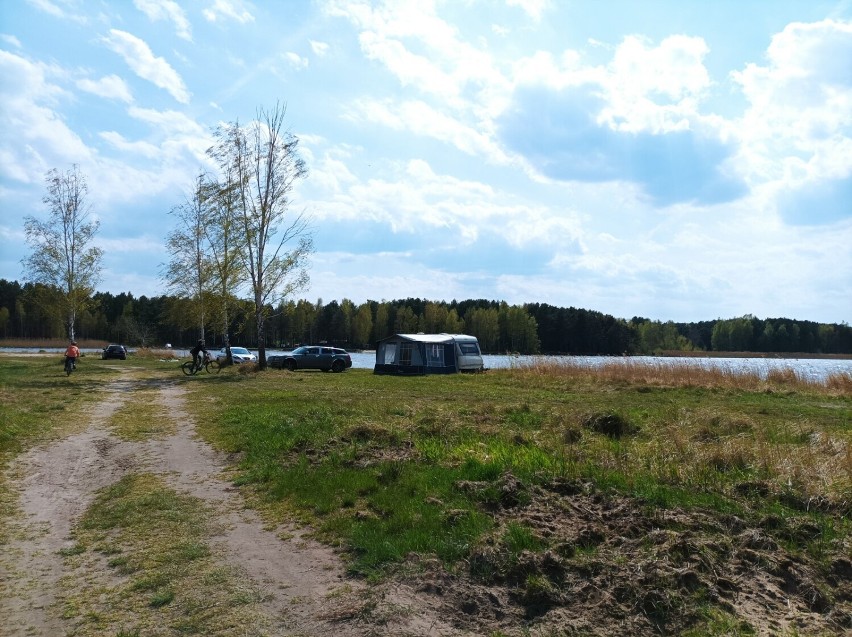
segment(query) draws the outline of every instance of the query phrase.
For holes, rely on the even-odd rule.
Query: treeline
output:
[[[790,319],[760,319],[751,316],[693,323],[660,322],[640,317],[625,320],[591,310],[559,307],[538,303],[521,306],[486,300],[436,302],[411,298],[402,300],[357,303],[347,300],[327,302],[291,301],[270,309],[270,316],[265,325],[267,345],[276,348],[288,348],[307,343],[329,343],[354,349],[373,347],[377,341],[394,333],[468,333],[478,337],[483,351],[492,353],[647,354],[669,351],[736,351],[852,354],[852,328],[846,324],[826,324]],[[95,293],[93,305],[77,317],[77,338],[116,342],[133,346],[162,346],[168,342],[177,347],[195,342],[198,332],[189,302],[176,296],[136,297],[129,293],[113,294]],[[38,301],[46,296],[37,284],[21,284],[0,279],[0,338],[46,339],[64,337],[66,333],[62,318]],[[235,311],[229,318],[231,344],[252,347],[257,343],[251,302],[234,300]],[[221,346],[224,335],[209,329],[205,338],[210,346]]]

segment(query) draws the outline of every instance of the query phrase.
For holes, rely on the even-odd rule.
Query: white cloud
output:
[[[286,60],[287,60],[291,67],[297,70],[303,70],[309,67],[309,60],[306,58],[301,56],[294,52],[287,52],[283,54]]]
[[[651,47],[645,39],[630,35],[617,47],[606,78],[609,106],[601,115],[601,120],[622,131],[629,132],[649,131],[655,133],[681,130],[689,126],[688,121],[696,116],[698,103],[711,84],[709,74],[702,61],[710,50],[702,38],[677,35],[665,38],[657,47]]]
[[[711,81],[703,60],[709,50],[703,39],[683,36],[670,36],[654,47],[647,39],[629,35],[615,48],[611,62],[606,67],[585,65],[579,53],[572,50],[563,51],[558,58],[548,51],[539,51],[514,63],[511,78],[515,86],[541,86],[558,92],[570,87],[591,87],[606,103],[599,117],[599,121],[624,132],[643,132],[662,133],[694,127],[701,118],[698,112],[699,103],[711,86]]]
[[[496,163],[507,162],[508,158],[496,143],[487,135],[422,101],[394,102],[390,100],[378,101],[365,99],[356,101],[350,105],[350,110],[344,112],[344,117],[356,122],[371,121],[396,130],[404,130],[416,135],[426,135],[452,145],[469,155],[483,156]]]
[[[166,250],[162,237],[141,236],[137,237],[122,237],[113,239],[101,238],[99,241],[99,246],[111,255],[116,254],[131,254],[135,253],[144,254],[154,254],[159,255],[164,254]]]
[[[0,130],[15,131],[15,135],[0,136],[0,172],[12,179],[26,183],[39,182],[46,171],[57,165],[74,163],[85,164],[92,159],[93,153],[67,124],[55,109],[65,92],[55,84],[51,83],[50,78],[65,76],[65,71],[59,67],[32,62],[15,54],[0,50],[0,75],[5,79],[0,85]]]
[[[127,111],[131,117],[145,122],[162,131],[164,135],[180,134],[188,136],[196,135],[204,138],[205,142],[209,141],[209,134],[203,127],[183,113],[171,110],[167,111],[161,111],[136,107],[132,107]]]
[[[314,54],[318,56],[318,57],[322,57],[326,55],[329,49],[329,45],[327,43],[318,41],[310,40],[309,43]]]
[[[0,34],[0,39],[14,47],[19,49],[23,47],[19,39],[13,35],[7,34]]]
[[[320,193],[321,199],[309,201],[308,209],[315,210],[317,219],[348,221],[362,220],[387,225],[393,232],[416,233],[425,230],[449,229],[462,241],[470,243],[490,237],[520,249],[533,245],[563,245],[580,240],[579,220],[574,213],[563,209],[554,212],[546,207],[520,200],[510,193],[495,188],[488,184],[437,173],[424,160],[412,160],[403,164],[383,165],[375,169],[382,177],[359,180],[340,159],[353,159],[345,155],[339,158],[333,151],[314,163],[304,195],[309,198],[311,193]]]
[[[171,22],[175,25],[176,34],[181,38],[188,41],[192,41],[191,25],[183,9],[173,0],[134,0],[134,5],[148,17],[151,21],[166,20]]]
[[[454,108],[466,106],[460,97],[466,89],[475,89],[502,81],[489,55],[461,39],[456,27],[443,20],[436,14],[435,3],[429,1],[402,3],[391,3],[375,8],[362,3],[354,3],[340,0],[326,4],[326,9],[331,15],[348,18],[360,31],[359,40],[362,49],[368,58],[382,63],[403,84],[446,101]],[[420,52],[414,52],[411,48],[417,48]]]
[[[752,180],[784,182],[801,185],[808,181],[849,176],[852,171],[852,75],[849,71],[849,61],[852,57],[852,22],[828,20],[811,24],[793,23],[774,36],[766,53],[766,65],[750,64],[742,71],[732,73],[733,80],[739,84],[749,103],[748,109],[737,126],[742,145],[739,168]]]
[[[507,5],[521,8],[527,15],[535,21],[539,22],[545,10],[551,6],[551,0],[506,0]]]
[[[40,11],[57,18],[64,20],[69,20],[81,24],[87,24],[88,20],[86,16],[75,13],[78,3],[73,0],[59,0],[56,2],[49,0],[27,0],[28,3]],[[68,8],[66,10],[63,5]]]
[[[133,102],[133,98],[125,82],[119,77],[115,75],[111,75],[103,77],[98,80],[93,80],[86,78],[77,81],[77,86],[84,91],[109,99],[116,99],[128,103]]]
[[[125,139],[121,134],[114,131],[106,131],[99,134],[101,138],[120,151],[138,155],[149,158],[158,158],[160,155],[160,148],[148,142],[142,141],[130,142]]]
[[[253,22],[255,18],[245,7],[241,0],[215,0],[208,8],[203,10],[203,14],[208,21],[212,22],[216,22],[223,19],[230,19],[242,24]]]
[[[327,300],[346,297],[356,303],[362,303],[368,300],[376,300],[402,298],[415,289],[417,297],[429,299],[475,298],[474,286],[467,281],[471,276],[439,269],[426,267],[403,252],[362,255],[339,252],[320,252],[312,255],[310,273],[311,280],[310,293],[315,297]],[[381,268],[376,267],[377,260],[381,262]]]
[[[215,170],[215,164],[206,154],[207,149],[212,146],[214,141],[208,128],[200,124],[183,113],[175,111],[162,111],[132,107],[127,111],[130,116],[149,125],[151,130],[152,142],[158,145],[161,154],[159,160],[165,173],[170,170],[177,174],[164,177],[167,181],[180,184],[192,182],[193,176],[200,169]]]
[[[168,63],[164,58],[155,56],[146,42],[127,32],[115,29],[111,29],[108,36],[103,38],[103,42],[113,51],[119,54],[133,71],[142,78],[167,91],[179,102],[185,104],[190,102],[190,96],[181,77]]]

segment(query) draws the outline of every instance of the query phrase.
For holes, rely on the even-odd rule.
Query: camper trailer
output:
[[[443,334],[396,334],[379,341],[376,348],[376,363],[374,369],[374,374],[412,375],[441,374],[484,371],[483,360],[476,337],[467,335],[441,333]]]

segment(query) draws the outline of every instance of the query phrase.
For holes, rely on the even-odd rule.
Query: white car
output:
[[[257,362],[257,356],[244,347],[231,347],[232,360],[236,364],[247,362]],[[225,360],[227,356],[227,352],[225,348],[222,348],[216,355],[216,360]]]

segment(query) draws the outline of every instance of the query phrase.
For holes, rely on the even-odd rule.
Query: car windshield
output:
[[[249,353],[247,349],[242,347],[231,347],[232,356],[234,354],[248,355]]]
[[[293,350],[292,354],[298,355],[302,355],[306,353],[307,353],[307,347],[300,347],[294,350]]]

